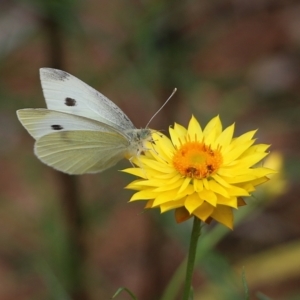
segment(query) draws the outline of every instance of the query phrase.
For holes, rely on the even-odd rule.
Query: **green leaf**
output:
[[[118,296],[121,292],[125,291],[126,292],[130,295],[133,300],[137,300],[137,297],[128,289],[124,287],[120,287],[117,291],[112,297],[112,299],[116,298],[116,296]]]

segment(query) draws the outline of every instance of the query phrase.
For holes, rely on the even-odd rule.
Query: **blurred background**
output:
[[[236,121],[236,135],[259,128],[256,136],[259,143],[271,144],[272,157],[265,163],[281,172],[264,187],[259,187],[253,198],[247,200],[248,206],[239,210],[236,215],[235,230],[231,231],[214,225],[206,226],[195,277],[195,299],[244,299],[242,277],[243,265],[251,299],[260,299],[259,292],[273,299],[291,300],[300,299],[300,137],[300,0],[215,0],[161,1],[37,0],[17,1],[1,0],[0,5],[0,286],[0,300],[29,299],[89,300],[109,299],[121,285],[127,287],[141,300],[180,299],[181,280],[172,282],[169,295],[166,289],[175,271],[185,257],[192,221],[177,225],[172,212],[161,215],[155,210],[142,214],[143,203],[127,203],[132,193],[123,189],[133,178],[117,171],[130,165],[126,160],[104,173],[80,176],[67,176],[42,164],[33,154],[33,140],[17,120],[15,110],[22,108],[45,107],[38,71],[42,67],[52,67],[65,70],[97,89],[120,106],[138,128],[143,127],[176,87],[178,91],[168,104],[152,122],[151,127],[167,132],[168,126],[176,122],[186,126],[193,113],[202,125],[219,113],[225,128]],[[124,291],[117,299],[131,299]]]

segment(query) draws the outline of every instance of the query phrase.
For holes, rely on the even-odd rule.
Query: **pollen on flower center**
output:
[[[195,141],[187,141],[180,146],[175,152],[173,159],[173,164],[176,170],[185,177],[195,178],[198,179],[206,178],[217,171],[221,165],[223,160],[219,149],[213,150],[212,151],[211,147],[201,142]]]

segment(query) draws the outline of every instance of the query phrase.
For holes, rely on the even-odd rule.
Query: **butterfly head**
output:
[[[136,156],[138,156],[146,152],[147,151],[151,150],[151,148],[149,148],[149,143],[154,145],[154,141],[152,137],[152,130],[148,128],[143,128],[145,129],[136,129],[130,132],[131,141],[130,142],[130,146],[126,155],[126,158],[132,158]]]

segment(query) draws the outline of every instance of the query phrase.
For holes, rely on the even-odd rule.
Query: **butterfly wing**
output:
[[[22,109],[17,111],[17,115],[22,125],[26,128],[30,135],[37,139],[45,135],[59,131],[66,131],[87,130],[107,132],[118,132],[117,130],[108,125],[98,122],[94,120],[79,116],[51,110],[45,109]]]
[[[66,72],[60,70],[48,68],[40,68],[40,77],[44,95],[48,109],[67,113],[81,116],[107,124],[115,128],[120,131],[135,129],[135,127],[129,119],[123,112],[122,110],[106,97],[82,81]]]
[[[17,111],[18,118],[22,124],[33,137],[37,140],[35,144],[35,153],[44,163],[68,174],[78,174],[98,172],[102,171],[114,165],[126,155],[130,148],[130,143],[127,136],[119,132],[114,128],[105,124],[80,116],[44,109],[22,109]]]
[[[35,153],[42,162],[60,171],[70,174],[79,174],[100,172],[114,165],[126,155],[128,145],[128,141],[121,135],[115,132],[86,131],[80,130],[82,131],[64,131],[52,133],[41,137],[35,142]]]

